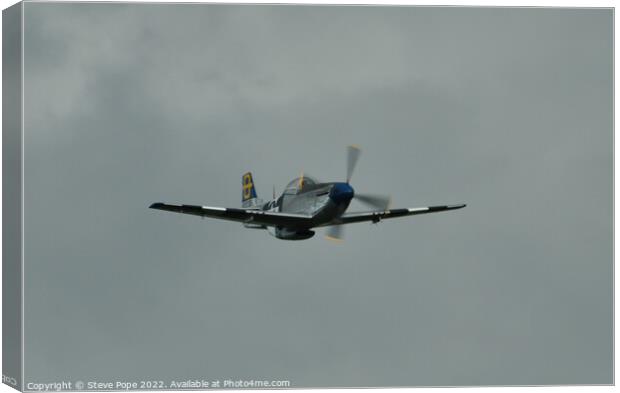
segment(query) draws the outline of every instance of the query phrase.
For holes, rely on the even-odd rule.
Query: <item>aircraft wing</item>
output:
[[[307,226],[311,224],[311,216],[299,214],[283,213],[249,209],[214,207],[191,205],[175,205],[160,203],[153,203],[149,208],[179,213],[220,219],[245,223],[258,224],[269,226],[286,226],[290,227],[303,226]]]
[[[369,221],[377,222],[384,219],[394,218],[406,216],[433,213],[458,209],[465,207],[465,204],[461,204],[457,205],[448,205],[424,207],[412,208],[391,209],[384,211],[361,212],[351,213],[346,213],[337,219],[327,225],[335,225]]]

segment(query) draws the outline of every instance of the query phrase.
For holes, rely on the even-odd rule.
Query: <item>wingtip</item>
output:
[[[159,202],[157,203],[153,203],[148,207],[152,209],[157,209],[164,205],[163,203]]]
[[[467,204],[457,204],[455,205],[451,205],[447,207],[450,209],[459,209],[463,208],[467,206]]]

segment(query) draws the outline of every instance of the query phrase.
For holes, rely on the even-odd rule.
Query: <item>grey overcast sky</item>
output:
[[[25,3],[25,382],[206,378],[289,379],[295,387],[556,384],[612,384],[612,9],[485,8]],[[392,194],[394,208],[467,202],[464,210],[348,227],[344,244],[331,244],[320,235],[304,242],[285,242],[237,224],[149,210],[149,203],[160,202],[239,207],[242,172],[252,170],[259,197],[268,198],[303,170],[325,181],[345,179],[345,147],[353,142],[364,149],[351,184],[360,192]]]

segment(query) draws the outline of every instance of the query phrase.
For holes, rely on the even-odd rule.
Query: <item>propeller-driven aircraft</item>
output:
[[[343,225],[365,221],[375,223],[385,219],[459,209],[465,207],[465,204],[393,209],[389,208],[390,198],[385,196],[356,193],[349,183],[360,154],[360,149],[356,146],[349,146],[347,153],[347,171],[346,182],[319,182],[308,176],[301,176],[291,181],[280,196],[276,198],[274,186],[273,199],[266,203],[258,198],[251,173],[245,173],[242,177],[242,208],[229,208],[192,205],[176,205],[161,203],[153,203],[150,208],[198,216],[241,222],[246,228],[265,229],[272,235],[279,239],[292,240],[302,240],[310,238],[315,235],[314,227],[327,227],[326,238],[334,240],[341,240],[343,236]],[[364,204],[370,206],[373,210],[362,212],[345,212],[353,198]]]

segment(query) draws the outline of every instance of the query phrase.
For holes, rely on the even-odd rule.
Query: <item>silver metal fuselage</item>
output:
[[[312,217],[311,224],[303,227],[288,228],[292,230],[303,230],[325,225],[332,222],[343,214],[347,209],[354,194],[352,187],[346,183],[330,182],[332,183],[317,183],[305,184],[300,187],[285,190],[281,196],[264,204],[260,210],[306,215]]]

